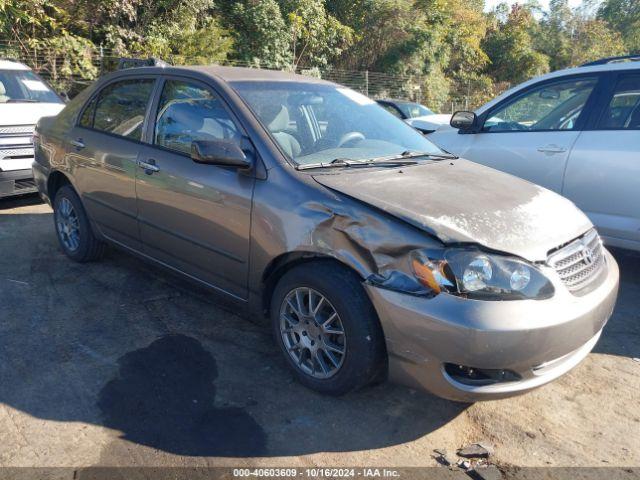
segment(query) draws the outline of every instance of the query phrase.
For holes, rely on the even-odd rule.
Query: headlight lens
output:
[[[465,290],[470,292],[474,291],[481,290],[487,287],[487,282],[491,281],[493,274],[491,263],[487,257],[483,256],[479,256],[474,258],[465,269],[462,276],[462,284]]]
[[[475,299],[496,300],[540,299],[550,298],[555,293],[551,283],[534,265],[512,257],[486,253],[479,250],[471,249],[450,249],[443,252],[421,251],[414,252],[412,263],[415,276],[424,285],[436,293],[443,291]]]

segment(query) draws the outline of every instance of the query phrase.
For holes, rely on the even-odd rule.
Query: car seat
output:
[[[291,157],[296,158],[301,152],[301,146],[297,139],[292,135],[286,131],[289,127],[290,117],[287,107],[283,105],[279,105],[277,108],[263,113],[268,123],[267,127],[283,150]]]

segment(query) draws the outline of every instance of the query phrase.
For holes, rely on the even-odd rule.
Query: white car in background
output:
[[[594,62],[575,68],[554,72],[528,81],[508,91],[473,112],[458,112],[451,118],[451,126],[442,126],[427,137],[447,151],[482,164],[510,173],[560,193],[571,200],[588,215],[607,244],[640,251],[640,61],[640,57],[615,57]],[[494,193],[499,200],[500,191]]]
[[[443,125],[448,125],[451,118],[451,114],[437,114],[420,103],[402,100],[388,99],[380,99],[375,101],[381,106],[394,115],[400,118],[413,127],[425,134],[433,132]]]
[[[15,195],[37,191],[33,178],[32,169],[34,154],[32,138],[36,122],[42,117],[56,115],[64,106],[62,99],[38,76],[27,66],[17,62],[6,60],[0,60],[0,198]]]

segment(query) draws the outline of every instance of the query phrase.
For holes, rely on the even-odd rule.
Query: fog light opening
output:
[[[517,381],[523,379],[519,374],[510,370],[502,369],[485,369],[456,364],[450,363],[444,363],[445,372],[455,381],[466,385],[475,386],[491,385],[493,384]]]

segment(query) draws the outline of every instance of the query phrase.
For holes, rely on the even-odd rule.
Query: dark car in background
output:
[[[431,133],[438,129],[440,126],[449,124],[451,114],[437,114],[420,103],[405,100],[389,99],[379,99],[375,101],[386,110],[407,123],[421,132],[426,134]]]

